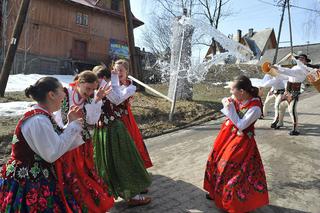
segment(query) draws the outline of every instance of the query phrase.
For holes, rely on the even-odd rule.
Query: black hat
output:
[[[294,57],[297,59],[301,58],[299,57],[304,57],[306,61],[306,62],[310,63],[308,62],[312,62],[311,61],[307,56],[306,54],[301,54],[303,53],[300,54],[297,56]]]

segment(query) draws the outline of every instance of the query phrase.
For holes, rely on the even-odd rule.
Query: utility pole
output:
[[[2,65],[4,61],[7,43],[6,43],[7,38],[6,33],[7,29],[8,9],[7,10],[8,4],[8,0],[2,0],[2,8],[0,8],[2,11],[2,16],[1,18],[2,22],[1,43],[2,41],[1,46],[2,50],[1,51],[1,58],[0,58]]]
[[[274,57],[273,62],[273,64],[275,64],[277,60],[278,50],[280,41],[280,37],[281,33],[283,20],[284,16],[285,9],[287,0],[284,0],[282,11],[282,15],[281,16],[279,30],[278,35],[277,44]]]
[[[293,49],[292,34],[291,20],[290,9],[290,0],[287,0],[288,14],[289,23],[290,37],[290,42],[291,52],[291,56],[293,53]]]
[[[24,23],[26,19],[28,9],[30,2],[30,0],[23,0],[21,4],[17,18],[14,27],[12,36],[4,62],[0,75],[0,97],[4,97],[6,87],[12,65],[15,55],[19,43],[21,32],[22,32]]]
[[[140,79],[139,72],[137,69],[137,63],[135,59],[135,45],[134,40],[133,25],[131,9],[130,4],[130,0],[123,0],[124,13],[125,19],[126,30],[127,36],[128,45],[129,49],[130,61],[130,69],[132,74],[135,78]]]

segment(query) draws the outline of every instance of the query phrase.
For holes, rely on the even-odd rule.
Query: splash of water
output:
[[[194,19],[191,23],[195,26],[199,26],[196,29],[201,31],[202,35],[203,33],[202,39],[208,41],[212,41],[212,37],[226,52],[221,53],[213,56],[211,54],[211,59],[210,59],[199,64],[191,67],[188,73],[188,77],[189,81],[194,82],[200,82],[204,80],[209,70],[213,65],[222,64],[233,64],[231,63],[237,64],[247,62],[252,58],[253,54],[251,50],[245,46],[229,38],[222,33],[218,30],[208,24],[203,22],[204,21]],[[218,75],[225,71],[221,66],[219,70],[215,70],[215,75]],[[238,69],[245,73],[247,71],[242,69],[238,65]]]
[[[183,15],[179,20],[174,20],[172,30],[174,35],[181,35],[171,38],[171,64],[170,64],[164,60],[159,60],[158,63],[163,77],[168,79],[168,76],[173,76],[178,80],[187,78],[189,82],[196,83],[204,80],[209,70],[212,69],[213,65],[230,63],[231,64],[237,64],[250,61],[253,55],[252,51],[245,46],[229,38],[218,30],[201,20],[191,19]],[[200,63],[191,65],[188,60],[192,61],[181,54],[192,56],[190,52],[185,53],[181,50],[181,46],[184,42],[185,36],[183,32],[190,30],[190,28],[194,28],[195,33],[201,33],[201,40],[209,46],[213,38],[226,52],[214,55],[209,59]],[[226,70],[220,65],[219,69],[213,68],[215,72],[215,75],[222,75],[220,74]],[[187,63],[190,66],[179,65],[176,63]],[[239,70],[245,73],[247,71],[238,66]],[[191,47],[184,47],[182,48],[191,51]],[[176,62],[172,63],[172,60]]]

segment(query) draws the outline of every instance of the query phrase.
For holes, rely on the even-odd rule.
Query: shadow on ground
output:
[[[153,198],[152,202],[148,205],[139,207],[129,208],[123,200],[116,202],[115,207],[111,211],[111,213],[125,212],[136,213],[183,213],[192,212],[197,213],[201,212],[206,213],[223,213],[223,211],[216,208],[213,202],[206,199],[205,196],[205,191],[198,187],[190,183],[180,180],[175,180],[171,178],[165,176],[159,175],[153,175],[153,181],[152,185],[149,189],[149,194],[147,195]],[[303,211],[302,211],[273,205],[269,205],[256,210],[251,213],[308,213]]]
[[[263,207],[258,210],[257,210],[252,213],[308,213],[310,212],[303,211],[292,209],[276,206],[272,205],[268,205],[268,206]]]
[[[153,200],[149,205],[140,207],[129,208],[124,201],[117,202],[114,208],[110,212],[130,212],[134,213],[149,212],[160,212],[158,213],[167,212],[219,212],[214,206],[213,202],[205,199],[205,192],[201,189],[194,185],[181,180],[174,180],[168,177],[160,175],[153,175],[153,182],[149,190],[149,195]]]

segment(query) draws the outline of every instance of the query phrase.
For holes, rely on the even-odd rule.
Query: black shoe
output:
[[[146,194],[150,191],[147,189],[146,189],[142,191],[141,190],[140,194]]]
[[[284,126],[282,125],[284,124],[279,125],[278,123],[274,129],[278,130],[279,129]]]
[[[295,130],[291,130],[289,133],[289,135],[299,135],[300,134],[299,131]]]
[[[277,126],[273,129],[277,130],[280,129],[281,126]]]
[[[207,198],[205,199],[212,200],[213,200],[208,193],[207,193],[205,197]]]
[[[277,123],[279,122],[276,122],[272,123],[270,127],[272,128],[276,128],[277,127]]]

